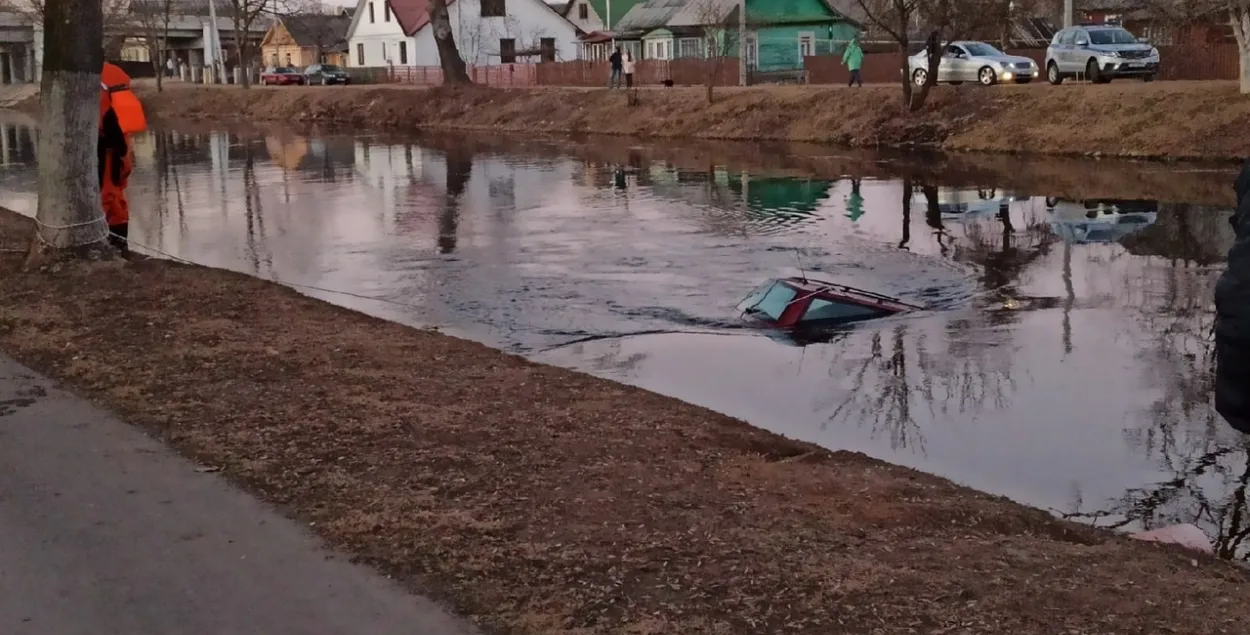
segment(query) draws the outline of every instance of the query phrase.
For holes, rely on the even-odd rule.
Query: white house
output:
[[[577,60],[579,47],[577,28],[543,0],[448,0],[450,21],[457,46],[466,63],[481,66],[526,62]],[[350,67],[406,66],[438,66],[439,59],[428,9],[428,0],[360,0],[348,33]]]

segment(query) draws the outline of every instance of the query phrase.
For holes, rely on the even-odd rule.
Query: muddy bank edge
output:
[[[376,130],[453,129],[555,133],[584,133],[708,139],[799,141],[866,147],[923,146],[948,150],[1171,159],[1240,159],[1250,146],[1250,99],[1240,96],[1231,82],[1120,82],[1101,86],[1082,84],[981,87],[977,86],[939,87],[922,113],[903,113],[898,86],[872,86],[863,88],[782,86],[719,89],[712,104],[707,103],[702,88],[645,89],[639,92],[639,104],[630,106],[624,92],[599,89],[549,88],[504,90],[480,87],[426,90],[400,87],[282,87],[249,89],[173,84],[160,94],[148,83],[139,88],[149,109],[158,117],[337,123]]]
[[[641,390],[511,356],[475,343],[374,319],[245,275],[160,261],[74,263],[22,274],[19,254],[0,255],[0,349],[79,390],[307,524],[329,543],[446,602],[492,631],[507,633],[874,633],[959,632],[1029,635],[1068,633],[1250,632],[1250,581],[1240,567],[1170,547],[1146,544],[1053,519],[1048,514],[857,454],[835,453],[779,437],[710,411]],[[0,211],[0,236],[29,232],[28,220]]]

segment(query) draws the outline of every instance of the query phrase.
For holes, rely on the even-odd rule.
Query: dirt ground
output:
[[[1047,514],[869,458],[794,442],[700,408],[619,384],[523,360],[474,343],[373,319],[240,274],[157,261],[70,263],[24,274],[18,253],[0,253],[0,349],[59,379],[304,522],[332,544],[447,603],[495,633],[674,633],[949,634],[1077,635],[1250,633],[1250,579],[1234,565],[1061,522]],[[0,236],[22,236],[29,221],[0,212]]]
[[[862,147],[930,147],[951,150],[1085,155],[1110,157],[1238,159],[1245,156],[1250,136],[1250,99],[1239,95],[1234,82],[1121,82],[1105,85],[1083,84],[937,88],[922,113],[907,114],[901,109],[898,86],[878,85],[860,88],[784,86],[719,89],[713,104],[706,103],[703,88],[650,88],[639,91],[638,105],[629,105],[625,92],[602,89],[546,88],[508,90],[479,87],[463,89],[424,89],[387,86],[241,88],[173,83],[161,94],[145,83],[138,89],[155,117],[176,120],[206,118],[347,124],[378,130],[448,129],[558,133],[589,133],[659,137],[833,143]]]

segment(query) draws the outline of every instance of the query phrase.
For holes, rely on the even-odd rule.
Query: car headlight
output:
[[[1152,47],[1150,54],[1151,57],[1157,57],[1160,55],[1159,51],[1156,47]]]

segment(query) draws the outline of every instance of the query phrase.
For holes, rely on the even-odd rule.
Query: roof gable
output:
[[[430,23],[430,0],[385,0],[390,6],[392,11],[405,34],[411,37]],[[567,22],[567,18],[554,7],[542,0],[515,0],[519,1],[529,1],[541,6]],[[445,0],[449,7],[454,4],[455,0]],[[356,11],[358,16],[360,11]]]
[[[345,41],[352,22],[351,18],[341,15],[307,14],[303,15],[286,16],[280,19],[283,26],[298,46],[305,47],[313,47],[326,48]]]

